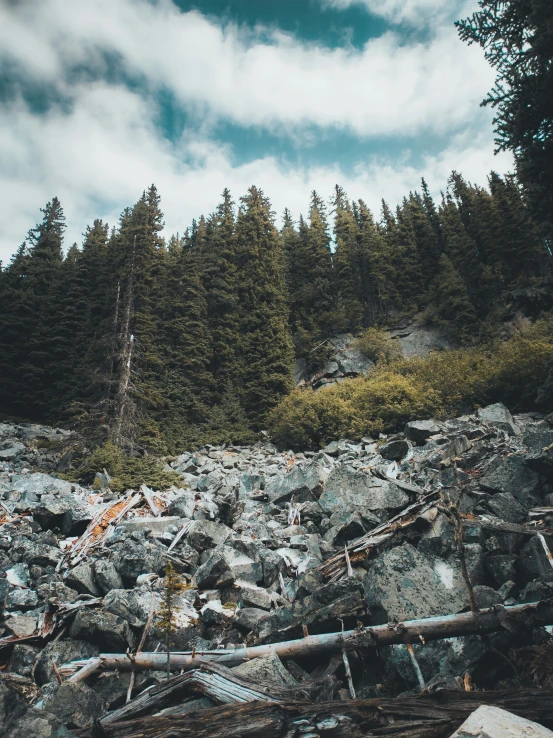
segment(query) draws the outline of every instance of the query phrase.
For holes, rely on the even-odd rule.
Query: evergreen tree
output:
[[[206,422],[213,393],[213,378],[209,371],[210,355],[210,340],[208,328],[205,292],[200,278],[199,257],[195,252],[172,248],[167,255],[164,271],[163,301],[160,316],[158,341],[161,360],[159,391],[163,398],[163,404],[158,413],[159,423],[172,445],[193,433],[192,427]]]
[[[357,222],[344,190],[336,184],[333,202],[335,213],[335,225],[334,230],[336,247],[334,255],[334,261],[338,291],[339,309],[339,330],[355,331],[362,325],[363,315],[363,308],[359,299],[357,251],[357,243],[359,230]]]
[[[360,295],[359,296],[364,308],[364,321],[365,325],[377,322],[387,317],[389,313],[398,302],[399,296],[395,287],[396,274],[391,253],[386,239],[381,231],[377,227],[370,211],[364,202],[360,200],[358,205],[359,213],[359,229],[358,250]]]
[[[436,279],[434,292],[438,313],[453,334],[454,338],[465,344],[476,341],[477,323],[477,318],[475,309],[469,297],[467,288],[461,276],[447,256],[443,253],[439,260],[439,271]]]
[[[28,251],[21,251],[16,268],[25,281],[25,287],[20,294],[20,304],[13,307],[22,319],[22,332],[18,339],[24,348],[15,348],[18,371],[17,383],[18,411],[28,418],[49,418],[56,405],[51,347],[56,343],[55,308],[54,290],[62,265],[62,249],[65,218],[59,200],[54,198],[41,210],[44,220],[27,234]]]
[[[238,284],[234,206],[229,189],[225,189],[222,196],[223,200],[212,217],[205,242],[201,251],[201,278],[206,291],[206,299],[209,331],[211,335],[211,357],[210,370],[217,382],[219,396],[235,377],[237,370],[236,350],[238,342],[239,321]]]
[[[274,225],[274,217],[268,200],[258,188],[252,186],[242,199],[236,229],[237,268],[241,278],[238,285],[239,306],[240,310],[238,355],[239,365],[237,388],[240,392],[247,413],[254,427],[261,428],[267,412],[292,388],[293,350],[288,321],[288,312],[285,295],[281,238]]]

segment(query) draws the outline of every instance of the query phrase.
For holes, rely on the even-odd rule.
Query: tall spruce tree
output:
[[[334,232],[336,246],[334,256],[335,271],[338,290],[339,312],[339,328],[343,330],[356,331],[363,323],[363,308],[359,299],[358,270],[357,258],[358,253],[357,244],[359,232],[359,227],[345,192],[340,186],[336,185],[334,194],[333,203],[335,218]]]
[[[274,217],[268,200],[259,188],[251,187],[241,201],[236,228],[236,246],[238,271],[241,276],[238,286],[239,305],[238,358],[239,364],[237,385],[249,418],[255,428],[261,428],[267,413],[291,388],[294,358],[285,295],[281,238],[274,224]]]
[[[239,320],[238,289],[239,276],[237,270],[234,204],[229,190],[225,189],[222,195],[223,199],[212,217],[205,241],[200,252],[201,264],[201,278],[206,292],[205,296],[207,307],[208,325],[211,338],[211,355],[210,370],[217,383],[219,398],[236,379],[237,367],[236,351],[238,342]]]

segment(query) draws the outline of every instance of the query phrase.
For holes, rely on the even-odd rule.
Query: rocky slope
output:
[[[441,422],[431,420],[410,422],[402,434],[354,443],[339,439],[317,453],[280,453],[268,443],[247,447],[208,447],[169,461],[183,483],[161,494],[146,487],[118,496],[109,490],[109,477],[100,468],[92,490],[56,478],[55,472],[70,462],[54,448],[69,432],[35,425],[0,425],[0,655],[0,722],[4,720],[7,735],[69,736],[141,692],[167,678],[163,671],[103,670],[76,684],[65,680],[77,669],[66,665],[107,653],[165,650],[164,638],[156,619],[164,589],[163,571],[169,562],[188,584],[177,599],[172,650],[202,652],[281,642],[316,634],[458,613],[469,609],[470,590],[463,576],[455,526],[463,525],[464,558],[478,609],[547,600],[553,597],[553,418],[533,414],[514,416],[501,404],[482,409],[477,415]],[[529,627],[520,632],[512,628],[490,635],[471,635],[415,645],[412,649],[400,644],[350,652],[349,661],[335,655],[280,660],[275,656],[255,659],[232,669],[242,678],[296,689],[324,679],[326,699],[391,695],[424,689],[515,686],[523,680],[520,652],[547,642],[547,628]],[[181,713],[220,704],[215,694],[191,688],[190,698],[179,706]],[[352,541],[370,541],[360,552]],[[366,535],[375,529],[385,533],[374,539]]]

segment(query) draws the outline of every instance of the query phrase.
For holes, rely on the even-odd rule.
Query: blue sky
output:
[[[0,229],[0,258],[6,262],[39,217],[39,208],[55,195],[60,198],[67,217],[67,243],[80,242],[85,226],[98,216],[113,224],[123,208],[134,203],[152,181],[160,190],[168,234],[185,229],[194,217],[214,211],[226,186],[237,200],[252,183],[263,188],[279,214],[287,205],[296,216],[305,211],[312,188],[326,198],[339,182],[352,198],[364,198],[378,215],[381,197],[395,205],[425,177],[437,196],[452,169],[461,170],[469,180],[483,184],[491,168],[503,173],[513,168],[509,154],[494,157],[491,112],[478,106],[495,79],[480,50],[460,43],[452,22],[475,10],[475,0],[147,0],[4,0],[0,10],[0,198],[7,210]]]

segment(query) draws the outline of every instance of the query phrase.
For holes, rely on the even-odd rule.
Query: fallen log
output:
[[[178,675],[143,693],[122,707],[108,714],[100,721],[103,726],[145,714],[149,714],[155,709],[159,709],[171,695],[185,691],[202,694],[221,704],[233,704],[260,701],[271,703],[302,700],[313,702],[331,697],[336,680],[332,677],[295,686],[271,683],[258,679],[254,680],[240,675],[223,666],[211,663],[200,663],[199,668]]]
[[[484,528],[488,530],[500,532],[513,533],[531,536],[542,536],[553,537],[553,530],[545,528],[538,528],[525,525],[488,520],[481,517],[466,517],[462,516],[462,521],[463,527],[471,527],[476,526]]]
[[[399,698],[381,698],[312,704],[302,703],[252,703],[217,707],[182,715],[161,716],[157,715],[98,727],[93,735],[108,738],[269,738],[282,738],[307,732],[308,726],[312,726],[312,735],[318,735],[322,738],[362,738],[367,735],[394,738],[448,738],[480,704],[493,705],[548,727],[553,728],[553,689],[526,689],[492,692],[455,692],[443,691]],[[91,738],[90,730],[74,732],[81,738]]]
[[[282,659],[303,657],[331,651],[352,650],[397,644],[417,643],[459,636],[496,632],[506,627],[510,630],[538,625],[553,625],[553,600],[505,607],[499,606],[475,612],[470,612],[361,628],[335,633],[312,635],[300,639],[251,647],[223,650],[196,652],[171,652],[171,669],[176,670],[188,670],[196,668],[206,660],[220,664],[238,664],[257,657],[275,654]],[[129,654],[100,654],[101,666],[105,669],[131,670],[162,669],[166,667],[166,653],[140,652],[129,658]],[[60,669],[61,675],[68,675],[82,669],[91,660],[80,660],[63,665]]]

